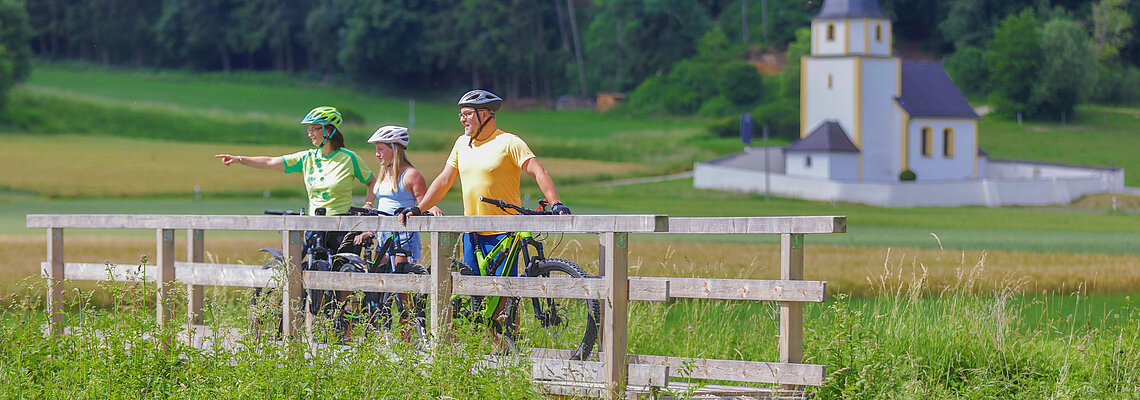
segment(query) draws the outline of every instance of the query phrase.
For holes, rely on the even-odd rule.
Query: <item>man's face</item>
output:
[[[483,110],[477,110],[471,107],[461,107],[459,114],[460,123],[464,126],[464,133],[469,136],[474,136],[478,131],[480,123],[480,113],[483,113]]]

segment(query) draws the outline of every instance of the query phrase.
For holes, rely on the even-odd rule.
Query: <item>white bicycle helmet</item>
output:
[[[378,128],[368,140],[369,143],[379,143],[400,144],[407,148],[410,141],[410,136],[406,127],[389,125]]]

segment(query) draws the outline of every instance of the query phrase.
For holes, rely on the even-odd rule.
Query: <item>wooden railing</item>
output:
[[[302,305],[304,289],[423,293],[430,295],[430,324],[434,341],[447,341],[450,324],[450,298],[452,294],[560,298],[599,299],[603,307],[599,361],[569,361],[569,351],[534,349],[533,379],[546,382],[557,392],[555,381],[573,381],[600,384],[593,389],[575,389],[569,393],[615,397],[629,389],[668,386],[670,377],[778,384],[788,388],[824,385],[825,365],[802,364],[803,302],[824,302],[826,282],[803,280],[804,234],[845,233],[845,216],[699,218],[671,218],[659,215],[628,215],[411,217],[405,227],[389,217],[166,215],[27,215],[27,227],[47,228],[47,259],[41,267],[49,281],[47,297],[51,333],[62,333],[62,284],[65,279],[84,280],[134,279],[158,284],[156,317],[159,325],[171,324],[175,315],[167,308],[175,284],[187,285],[188,324],[202,325],[202,286],[278,287],[283,294],[283,331],[287,336],[298,335],[308,326]],[[460,231],[519,231],[599,234],[599,279],[459,276],[445,268],[432,268],[428,276],[302,271],[297,266],[305,230],[338,231],[428,231],[431,266],[447,266]],[[777,362],[719,360],[627,354],[628,301],[665,301],[674,298],[774,301],[780,303],[779,358]],[[629,233],[748,234],[780,234],[780,280],[628,277]],[[106,228],[153,229],[156,233],[156,255],[153,266],[111,268],[101,263],[64,262],[64,228]],[[236,265],[204,263],[205,230],[281,231],[283,253],[288,264],[282,277],[278,271]],[[187,230],[187,262],[174,261],[175,230]]]

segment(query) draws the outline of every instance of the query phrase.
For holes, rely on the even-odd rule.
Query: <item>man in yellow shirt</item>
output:
[[[461,179],[465,215],[507,215],[510,214],[490,204],[480,202],[479,197],[497,198],[515,204],[520,204],[520,173],[524,172],[535,180],[546,199],[553,204],[552,210],[560,214],[571,214],[570,209],[561,203],[554,182],[522,139],[497,127],[495,116],[503,100],[487,90],[472,90],[463,95],[458,103],[460,107],[459,118],[465,134],[457,138],[444,168],[432,183],[418,205],[407,211],[403,215],[418,215],[421,209],[428,209],[436,205],[452,187],[456,177]],[[504,237],[504,233],[480,232],[464,234],[464,257],[467,265],[476,268],[475,247],[479,246],[486,255]],[[506,275],[501,271],[487,271],[487,274],[517,276],[517,265],[496,267],[511,269]]]

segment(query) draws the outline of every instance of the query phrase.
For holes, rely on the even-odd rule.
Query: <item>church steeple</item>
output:
[[[868,56],[891,57],[891,23],[888,17],[882,13],[877,0],[825,0],[821,12],[812,19],[812,56]]]
[[[825,0],[820,13],[814,19],[866,18],[875,18],[886,19],[887,17],[882,13],[877,0]]]

